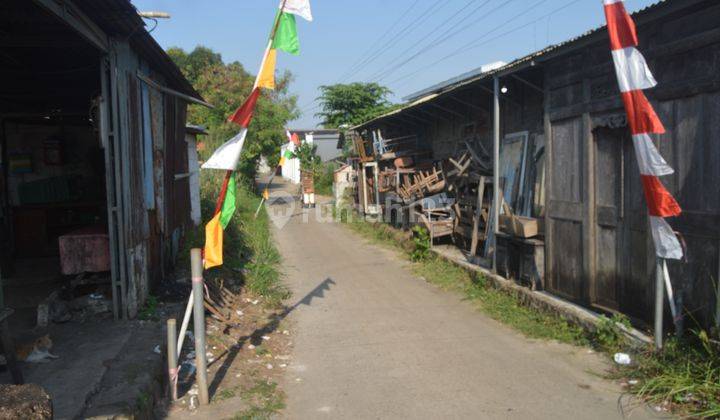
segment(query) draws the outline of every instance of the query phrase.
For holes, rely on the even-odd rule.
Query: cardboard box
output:
[[[500,229],[502,232],[521,238],[530,238],[538,236],[539,231],[538,220],[534,218],[523,217],[503,214],[499,216]]]

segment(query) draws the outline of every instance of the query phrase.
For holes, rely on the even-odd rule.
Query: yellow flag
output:
[[[219,212],[206,226],[205,258],[205,269],[207,269],[218,266],[223,265],[223,229],[220,220],[221,213]]]
[[[266,59],[261,70],[258,81],[258,87],[274,90],[275,88],[275,73],[277,57],[277,53],[275,49],[270,49]]]

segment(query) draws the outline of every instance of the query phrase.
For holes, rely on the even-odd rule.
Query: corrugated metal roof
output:
[[[203,100],[201,96],[184,76],[174,62],[146,29],[145,22],[138,14],[137,10],[129,0],[75,0],[74,4],[110,36],[123,37],[128,39],[133,49],[150,64],[153,69],[163,74],[168,85],[181,92],[200,100]]]
[[[589,30],[582,34],[559,43],[551,45],[543,49],[539,50],[515,60],[502,67],[461,80],[449,85],[444,89],[403,105],[399,108],[351,128],[354,130],[360,129],[375,122],[395,115],[429,101],[460,88],[479,81],[491,78],[499,74],[505,74],[514,72],[528,65],[532,65],[536,59],[547,57],[551,53],[558,52],[590,37],[606,30],[606,24]],[[692,2],[688,0],[660,0],[633,13],[632,16],[637,19],[657,9],[661,6],[668,4],[677,4],[681,2],[688,5]]]

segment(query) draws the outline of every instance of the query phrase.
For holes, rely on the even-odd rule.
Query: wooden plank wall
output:
[[[652,303],[654,279],[654,256],[634,153],[630,146],[623,110],[606,38],[581,48],[562,53],[543,64],[546,76],[546,131],[551,158],[546,183],[549,196],[547,254],[548,285],[554,293],[596,308],[621,311],[648,322],[652,321]],[[656,137],[656,144],[676,173],[661,179],[684,208],[684,215],[669,221],[687,242],[687,262],[671,262],[670,267],[674,286],[691,315],[703,326],[711,326],[715,312],[720,245],[720,83],[720,3],[706,2],[701,6],[666,16],[640,26],[641,49],[660,85],[647,93],[667,129],[667,133]],[[614,170],[621,170],[622,178],[607,176]],[[622,146],[614,147],[612,141],[620,142]]]

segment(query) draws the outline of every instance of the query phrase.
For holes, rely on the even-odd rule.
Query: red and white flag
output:
[[[656,149],[650,134],[665,134],[665,128],[643,91],[655,87],[657,83],[643,55],[637,50],[638,42],[637,30],[634,22],[626,10],[622,0],[603,0],[613,59],[619,86],[627,114],[628,122],[632,135],[650,218],[650,225],[657,255],[662,258],[671,259],[682,259],[683,250],[675,234],[665,218],[680,215],[682,211],[678,203],[661,182],[659,177],[675,173]]]

